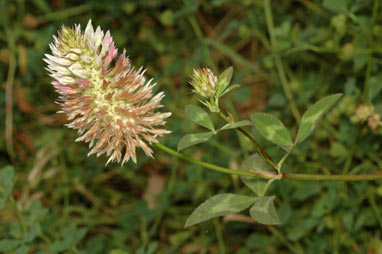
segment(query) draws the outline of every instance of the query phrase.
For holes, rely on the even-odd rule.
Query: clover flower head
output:
[[[364,122],[368,120],[374,113],[374,106],[371,104],[360,104],[360,106],[359,104],[355,110],[354,115],[354,116],[357,121]]]
[[[52,84],[60,95],[58,102],[61,107],[61,113],[65,113],[70,121],[68,127],[78,130],[80,137],[75,140],[89,143],[90,151],[88,155],[95,154],[100,155],[106,153],[109,158],[108,163],[114,161],[124,163],[131,159],[136,163],[136,147],[141,148],[147,156],[152,156],[152,151],[149,145],[153,142],[158,142],[157,137],[171,132],[157,126],[165,125],[165,120],[172,114],[168,112],[164,113],[154,111],[162,106],[160,102],[164,96],[163,92],[154,95],[152,90],[155,85],[152,79],[146,81],[144,68],[135,69],[131,64],[129,58],[125,56],[125,50],[119,55],[109,31],[104,33],[99,26],[95,31],[90,19],[83,33],[79,24],[71,28],[63,26],[57,36],[53,36],[54,40],[50,45],[52,55],[46,54],[44,60],[48,65],[46,69],[54,80]],[[111,63],[115,60],[115,64]]]
[[[377,130],[378,127],[382,125],[381,115],[377,113],[374,113],[368,120],[368,127],[373,131]]]
[[[192,73],[190,84],[192,85],[194,89],[193,91],[197,94],[205,98],[209,98],[213,97],[216,93],[217,89],[218,78],[217,77],[209,68],[205,67],[203,68],[197,68],[193,70],[193,75]]]

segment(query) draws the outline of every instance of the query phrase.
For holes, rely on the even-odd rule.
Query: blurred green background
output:
[[[97,26],[110,31],[120,52],[124,48],[135,66],[146,66],[148,77],[154,77],[158,84],[157,90],[165,90],[164,110],[174,112],[166,127],[173,132],[160,141],[173,148],[184,134],[198,131],[198,127],[185,118],[184,105],[198,102],[192,95],[186,80],[196,66],[208,66],[217,72],[234,65],[233,82],[242,86],[222,100],[222,105],[241,120],[260,110],[275,114],[296,134],[296,118],[311,104],[325,95],[340,92],[346,94],[321,122],[314,134],[295,151],[284,167],[286,172],[348,174],[381,172],[382,168],[382,128],[373,129],[365,123],[354,121],[354,112],[360,104],[372,104],[378,114],[382,113],[382,2],[378,0],[289,0],[271,1],[271,12],[265,15],[264,0],[228,0],[198,1],[158,0],[124,1],[0,0],[0,54],[1,108],[0,168],[12,164],[16,172],[14,177],[3,172],[0,179],[0,188],[15,181],[12,197],[0,211],[0,253],[150,254],[161,253],[357,253],[373,254],[382,253],[382,182],[332,183],[317,183],[282,180],[273,184],[268,193],[277,196],[276,204],[283,226],[265,226],[254,223],[247,214],[227,216],[184,229],[185,220],[195,207],[213,194],[228,192],[252,195],[237,177],[209,171],[177,160],[159,151],[155,151],[155,159],[149,159],[140,150],[137,164],[130,162],[122,167],[116,164],[105,165],[106,157],[87,156],[87,144],[74,142],[78,133],[65,127],[66,116],[54,113],[60,109],[54,102],[57,96],[44,69],[43,54],[49,52],[48,44],[61,25],[81,24],[83,29],[89,19]],[[257,150],[245,137],[231,131],[215,137],[211,142],[187,149],[185,153],[196,158],[235,169],[239,167],[244,158]],[[253,133],[275,159],[282,157],[282,152],[263,139],[253,128]],[[298,112],[291,114],[290,105],[294,105]],[[6,95],[12,104],[6,108]]]

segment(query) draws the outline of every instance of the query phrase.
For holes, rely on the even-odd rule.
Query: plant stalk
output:
[[[12,29],[9,25],[8,14],[6,11],[6,4],[5,0],[2,0],[0,7],[4,31],[5,31],[5,36],[7,40],[8,49],[9,53],[9,64],[7,78],[5,88],[5,134],[6,146],[7,152],[12,162],[15,158],[15,154],[12,134],[13,136],[13,86],[16,70],[16,56],[15,58],[16,39],[14,33]]]
[[[330,175],[316,174],[306,174],[286,173],[282,173],[282,178],[290,179],[295,180],[316,181],[359,181],[378,180],[382,180],[382,173],[370,174],[348,175],[350,174],[343,175],[339,174],[335,175],[329,174]]]
[[[153,143],[155,146],[164,151],[174,156],[186,161],[194,164],[199,165],[205,168],[223,173],[230,174],[245,176],[257,177],[259,178],[266,179],[270,179],[277,178],[277,175],[271,172],[261,171],[252,172],[239,170],[235,170],[219,166],[213,164],[198,160],[194,159],[183,154],[179,153],[172,149],[166,146],[159,143]]]
[[[264,0],[264,9],[267,27],[270,39],[271,44],[272,52],[274,56],[276,66],[279,76],[282,87],[286,96],[292,113],[298,124],[301,120],[301,116],[298,109],[293,97],[292,91],[287,79],[282,62],[281,58],[277,50],[277,41],[273,32],[274,28],[273,17],[271,7],[270,0]]]
[[[199,165],[205,168],[223,173],[230,174],[245,176],[255,177],[263,179],[289,179],[294,180],[317,181],[367,181],[382,180],[382,173],[370,174],[348,175],[334,175],[330,174],[326,175],[320,174],[305,174],[287,173],[277,174],[272,172],[264,171],[256,171],[252,172],[239,170],[235,170],[219,166],[213,164],[198,160],[194,159],[183,154],[179,153],[172,149],[166,146],[159,143],[153,143],[155,146],[163,151],[181,159],[194,164]]]
[[[271,164],[274,169],[276,174],[278,174],[278,167],[274,162],[270,156],[262,146],[254,139],[250,133],[243,128],[241,127],[236,128],[242,133],[256,145],[261,156],[270,164]],[[232,121],[225,115],[221,112],[219,112],[219,116],[220,116],[228,123],[232,123]]]

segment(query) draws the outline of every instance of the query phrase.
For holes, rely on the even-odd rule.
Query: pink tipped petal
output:
[[[80,86],[82,88],[89,88],[91,86],[91,82],[89,80],[83,79],[76,79],[76,81]]]

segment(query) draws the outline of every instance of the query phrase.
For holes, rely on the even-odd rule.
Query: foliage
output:
[[[255,146],[237,129],[241,127],[250,132],[277,162],[287,153],[288,157],[279,169],[289,173],[336,174],[376,173],[382,170],[381,127],[373,129],[370,123],[373,114],[382,114],[382,75],[381,56],[382,26],[381,5],[378,0],[324,0],[271,2],[271,9],[266,9],[266,1],[231,1],[225,0],[203,1],[178,1],[156,0],[132,1],[88,1],[80,5],[71,1],[25,0],[13,1],[2,0],[0,8],[0,77],[2,88],[0,117],[4,120],[0,128],[5,137],[0,139],[0,253],[108,253],[112,254],[193,253],[375,253],[382,251],[381,182],[304,182],[285,179],[273,181],[262,198],[267,182],[205,170],[196,165],[184,163],[156,149],[154,160],[139,153],[138,165],[131,162],[121,168],[117,163],[105,166],[106,157],[87,156],[87,145],[73,142],[77,133],[62,127],[67,121],[53,101],[57,96],[44,69],[43,54],[47,52],[53,35],[61,25],[85,24],[90,17],[94,24],[111,31],[117,47],[125,49],[135,65],[147,67],[147,73],[166,94],[163,104],[173,114],[166,128],[173,132],[161,142],[174,149],[182,139],[181,152],[194,158],[234,169],[272,171]],[[198,103],[198,98],[191,95],[188,77],[197,66],[208,66],[216,73],[224,73],[224,69],[233,66],[231,85],[224,81],[230,79],[230,69],[219,77],[221,88],[219,102],[231,122],[227,122]],[[221,220],[215,219],[184,228],[188,216],[206,200],[228,194],[248,197],[248,202],[236,209],[232,206],[215,214],[223,216]],[[269,121],[282,131],[273,136],[260,123]],[[364,121],[355,114],[362,104],[372,111]],[[5,105],[10,96],[12,108]]]

